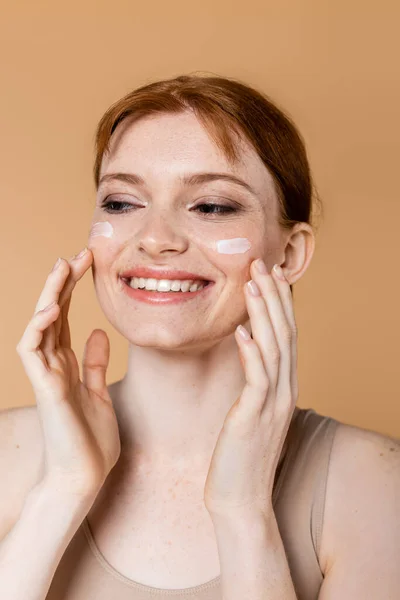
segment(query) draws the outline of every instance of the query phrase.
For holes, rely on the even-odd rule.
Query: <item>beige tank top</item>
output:
[[[323,577],[318,561],[324,511],[326,484],[332,445],[338,421],[330,417],[319,415],[312,409],[300,409],[289,428],[287,450],[275,478],[273,496],[273,504],[278,525],[281,534],[298,600],[317,600]],[[171,600],[221,600],[220,576],[208,582],[194,587],[181,589],[163,589],[147,586],[129,579],[117,571],[109,564],[96,545],[86,518],[70,542],[55,572],[46,600],[153,600],[157,597],[167,597]]]

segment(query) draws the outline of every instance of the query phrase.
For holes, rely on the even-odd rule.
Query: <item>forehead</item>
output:
[[[163,183],[167,179],[173,180],[186,172],[205,171],[221,171],[234,174],[248,181],[262,198],[274,192],[274,182],[269,172],[258,155],[247,140],[234,138],[239,154],[239,161],[234,165],[229,163],[227,159],[192,112],[178,114],[165,114],[146,117],[135,122],[126,118],[116,129],[111,137],[110,153],[103,157],[100,176],[112,172],[136,172],[148,181],[159,176],[163,178]]]

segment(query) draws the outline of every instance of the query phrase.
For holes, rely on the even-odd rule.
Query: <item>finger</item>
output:
[[[255,282],[260,292],[260,296],[253,296],[247,283],[244,285],[245,298],[248,312],[250,319],[252,335],[253,339],[259,347],[266,372],[272,389],[276,388],[279,373],[278,372],[279,368],[280,352],[271,318],[263,295],[267,294],[265,282],[262,291],[260,286],[253,279],[252,286]],[[268,293],[270,293],[271,287],[271,281],[269,287]],[[275,294],[277,293],[275,288]]]
[[[47,357],[52,353],[54,353],[56,347],[55,322],[52,322],[47,329],[43,332],[43,336],[40,348]]]
[[[298,394],[297,360],[297,341],[298,337],[297,326],[294,313],[293,297],[290,288],[290,283],[284,277],[284,280],[280,280],[273,268],[272,272],[278,288],[280,292],[282,304],[291,330],[291,347],[290,352],[291,356],[290,365],[290,384],[293,397],[293,403],[297,402]]]
[[[94,329],[85,344],[82,361],[82,380],[85,386],[96,393],[103,398],[109,400],[108,395],[106,381],[106,371],[109,363],[110,349],[109,339],[106,333],[100,329]]]
[[[240,426],[243,431],[251,432],[248,427],[252,428],[257,420],[254,418],[259,416],[264,406],[269,388],[269,382],[267,374],[265,370],[261,353],[255,341],[250,338],[243,340],[238,327],[235,332],[235,337],[243,360],[246,383],[241,395],[239,401],[234,408],[234,418],[235,424]]]
[[[55,324],[56,345],[65,347],[70,348],[71,344],[70,330],[69,326],[68,317],[72,293],[78,281],[81,279],[92,263],[93,255],[89,249],[86,249],[86,252],[81,256],[77,256],[73,257],[68,261],[70,270],[64,286],[60,294],[59,303],[62,310],[59,318]]]
[[[60,257],[53,267],[52,271],[48,275],[45,284],[35,308],[35,312],[39,311],[50,304],[51,302],[55,301],[59,304],[59,300],[60,292],[64,286],[69,272],[68,265],[64,259]],[[43,333],[41,343],[41,349],[45,356],[50,356],[55,351],[56,341],[55,325],[53,321]]]
[[[280,392],[278,400],[290,391],[292,342],[292,329],[287,317],[283,295],[285,289],[290,292],[290,288],[287,281],[281,281],[275,276],[275,272],[272,270],[271,274],[262,274],[258,272],[253,262],[252,269],[252,273],[257,282],[263,297],[265,307],[265,311],[268,315],[274,334],[278,348],[271,351],[269,363],[275,364],[275,369],[274,374],[277,378],[275,382],[275,389]],[[263,334],[257,329],[256,336],[263,338]],[[268,365],[267,365],[267,371],[269,376]],[[262,355],[265,357],[264,350]],[[266,357],[268,363],[268,354]]]
[[[69,323],[68,318],[69,308],[71,300],[71,295],[65,303],[61,310],[61,313],[59,321],[61,320],[61,325],[58,342],[59,346],[66,348],[71,348],[71,339]]]
[[[88,251],[80,258],[76,257],[70,261],[60,258],[59,263],[54,266],[47,279],[44,288],[37,304],[39,310],[44,306],[55,300],[62,310],[58,318],[43,334],[42,347],[43,351],[47,354],[53,353],[55,348],[60,346],[59,340],[60,332],[62,325],[62,319],[65,322],[68,311],[68,307],[64,309],[65,302],[69,298],[76,283],[82,276],[85,271],[91,263],[93,257],[92,252]],[[69,344],[67,347],[70,347],[70,334],[68,330],[63,337]]]
[[[35,308],[34,313],[35,313],[43,309],[54,301],[58,301],[60,292],[63,287],[69,271],[68,263],[61,257],[58,264],[56,262],[52,270],[48,275],[46,281]]]
[[[283,280],[279,278],[274,269],[271,269],[271,275],[272,275],[280,294],[283,309],[285,313],[287,321],[293,333],[297,333],[297,329],[294,312],[293,299],[289,283],[283,274],[284,279]]]
[[[56,304],[46,310],[42,310],[35,313],[29,322],[22,336],[17,345],[16,350],[20,357],[26,372],[34,388],[38,390],[45,384],[48,378],[49,370],[49,365],[46,356],[40,348],[44,332],[54,320],[58,317],[60,307]]]

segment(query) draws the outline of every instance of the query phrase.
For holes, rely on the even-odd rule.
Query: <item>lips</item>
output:
[[[162,279],[173,280],[199,280],[208,283],[212,281],[199,274],[187,271],[166,269],[162,270],[143,267],[137,267],[137,268],[125,271],[119,274],[122,279],[129,280],[135,277]]]

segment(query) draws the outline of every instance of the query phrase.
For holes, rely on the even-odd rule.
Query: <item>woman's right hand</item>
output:
[[[107,334],[101,329],[94,329],[86,342],[82,364],[82,382],[80,378],[78,362],[72,349],[68,319],[68,312],[73,288],[93,262],[93,254],[88,248],[81,258],[76,257],[68,261],[62,258],[58,267],[49,273],[33,315],[17,345],[17,350],[34,391],[44,439],[45,455],[45,467],[44,480],[55,486],[63,493],[84,498],[97,494],[109,473],[117,461],[121,451],[118,425],[111,398],[106,385],[106,372],[109,362],[110,346]],[[45,310],[53,302],[53,306]]]

